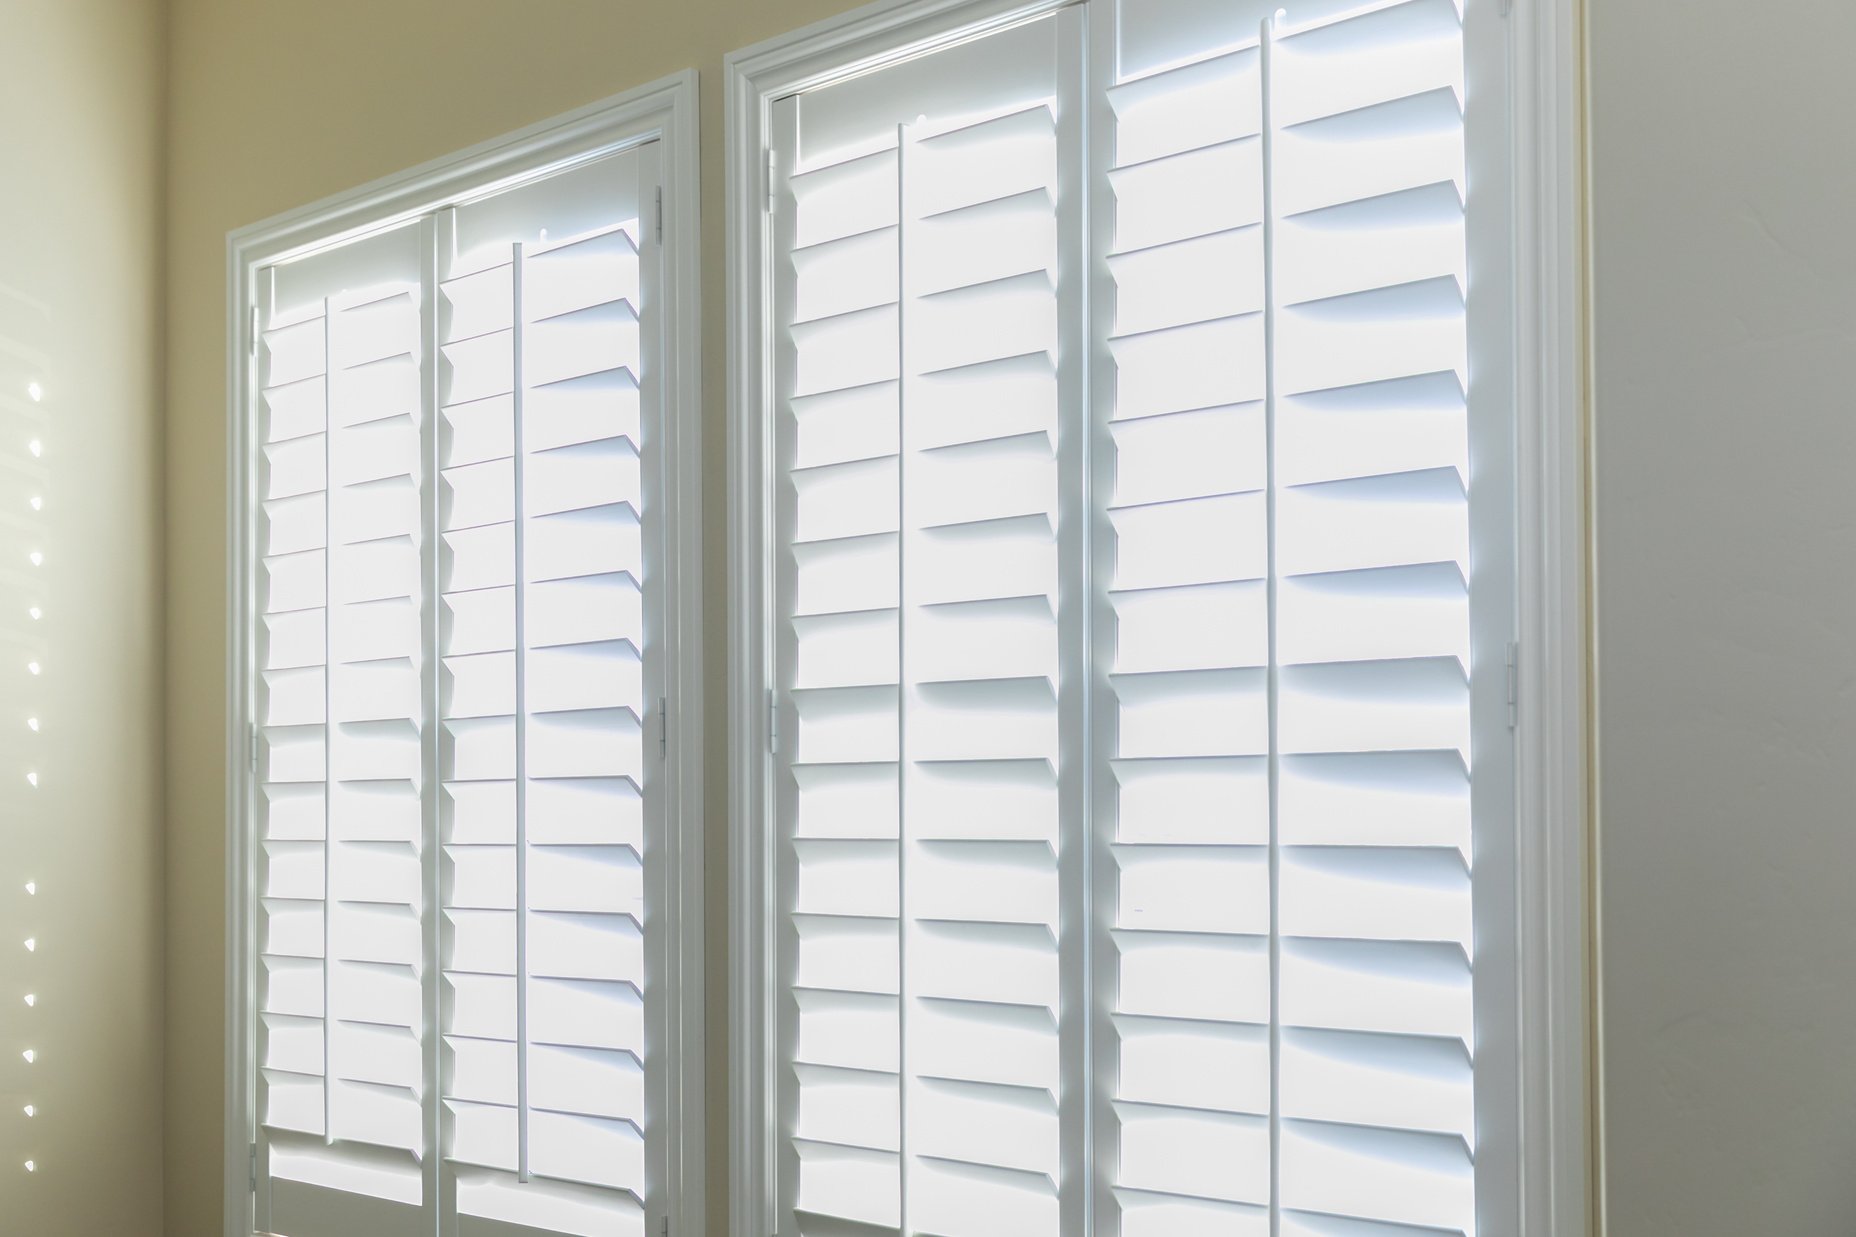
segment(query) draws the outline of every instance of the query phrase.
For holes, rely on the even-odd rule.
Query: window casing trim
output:
[[[666,578],[661,588],[666,633],[701,631],[701,390],[697,75],[689,70],[228,234],[227,247],[227,507],[226,889],[224,1234],[251,1237],[255,1165],[254,998],[256,848],[251,835],[255,720],[251,708],[255,458],[258,447],[252,424],[257,273],[265,266],[393,227],[413,218],[647,142],[659,143],[663,226],[663,280],[659,291],[662,484],[656,519],[662,528]],[[664,1205],[676,1232],[702,1232],[705,1224],[702,842],[702,640],[669,636],[664,657],[666,840],[662,882],[654,890],[670,928],[663,1005],[670,1056]]]
[[[1515,908],[1507,929],[1516,942],[1517,972],[1508,986],[1517,1007],[1517,1232],[1529,1237],[1603,1231],[1595,1205],[1599,1103],[1589,1080],[1596,1044],[1592,1029],[1592,810],[1589,802],[1591,602],[1588,580],[1585,366],[1579,0],[1548,0],[1521,6],[1488,0],[1479,17],[1505,26],[1509,97],[1493,106],[1500,129],[1470,140],[1505,140],[1512,154],[1507,197],[1513,216],[1511,346],[1515,472]],[[772,392],[767,386],[773,336],[769,153],[773,141],[772,103],[781,97],[1064,7],[1065,0],[880,0],[846,14],[735,53],[724,62],[727,162],[729,578],[738,590],[729,619],[729,1037],[731,1237],[767,1237],[774,1229],[774,1060],[763,1010],[774,970],[773,941],[764,927],[774,881],[770,744],[771,590],[766,573],[772,532]]]

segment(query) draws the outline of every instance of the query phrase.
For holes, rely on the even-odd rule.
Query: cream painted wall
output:
[[[161,1232],[161,879],[159,691],[161,658],[160,309],[164,47],[159,5],[151,0],[0,0],[0,1232],[45,1237],[154,1237]],[[28,399],[31,382],[41,385],[43,403]]]
[[[1612,1237],[1846,1237],[1856,1231],[1856,368],[1856,78],[1848,64],[1856,12],[1845,0],[1591,2],[1603,898],[1608,1172]]]
[[[712,909],[708,1035],[713,1077],[724,1078],[724,809],[722,691],[724,684],[723,365],[721,57],[731,50],[852,6],[850,0],[672,0],[171,0],[168,443],[168,756],[167,1234],[171,1237],[206,1237],[219,1231],[222,1167],[224,898],[225,234],[230,230],[693,65],[702,72],[705,286],[706,390],[707,594],[716,601],[705,635],[709,666],[709,904]],[[725,1091],[711,1087],[712,1232],[722,1232]]]

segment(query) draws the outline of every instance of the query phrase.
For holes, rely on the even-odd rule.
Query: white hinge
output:
[[[663,240],[664,222],[663,199],[663,191],[661,186],[656,189],[656,240],[660,245]]]
[[[1518,643],[1509,642],[1506,652],[1506,696],[1508,712],[1508,726],[1511,730],[1516,728],[1518,717]]]
[[[248,1176],[250,1192],[255,1194],[258,1186],[258,1145],[254,1142],[248,1145]]]
[[[667,1215],[661,1220],[660,1231],[660,1237],[669,1237],[670,1229],[670,1222]]]
[[[259,743],[259,727],[254,721],[249,727],[248,748],[248,759],[250,767],[254,772],[258,767]]]
[[[1512,12],[1513,0],[1500,0],[1499,10],[1502,17],[1506,17]]]
[[[668,732],[667,719],[667,698],[660,696],[658,704],[658,713],[660,748],[660,760],[667,755],[667,736]]]
[[[776,754],[779,750],[779,719],[776,692],[772,689],[768,689],[767,695],[768,717],[768,732],[769,752]]]
[[[770,214],[775,210],[776,202],[775,194],[777,158],[776,152],[770,149],[767,153],[765,183],[765,191],[766,209]]]
[[[248,351],[251,356],[257,356],[260,330],[259,325],[260,321],[259,308],[254,304],[249,309]]]

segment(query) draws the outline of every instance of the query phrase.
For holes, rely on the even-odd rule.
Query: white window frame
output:
[[[1598,1113],[1589,1074],[1595,1059],[1590,801],[1592,633],[1588,568],[1586,337],[1580,0],[1486,0],[1498,5],[1507,33],[1513,219],[1516,562],[1516,902],[1512,927],[1517,940],[1519,1178],[1512,1232],[1524,1237],[1596,1235]],[[774,1235],[775,1067],[764,1014],[775,940],[764,928],[773,891],[769,686],[772,391],[767,386],[773,336],[768,166],[774,101],[858,65],[873,65],[1062,7],[1071,0],[881,0],[730,55],[725,60],[727,201],[729,578],[739,591],[730,604],[728,685],[730,974],[730,1237]]]
[[[662,1025],[650,1028],[671,1046],[665,1203],[676,1234],[705,1232],[702,651],[701,631],[701,348],[697,75],[692,69],[228,234],[227,279],[228,510],[226,1059],[224,1231],[228,1237],[251,1237],[255,1136],[254,1056],[255,854],[252,831],[251,623],[257,435],[253,432],[255,361],[252,352],[258,269],[303,251],[381,229],[510,182],[532,179],[537,171],[656,141],[662,153],[663,279],[655,309],[663,325],[660,363],[662,488],[653,518],[662,530],[665,575],[659,585],[665,614],[665,855],[647,895],[666,920]]]

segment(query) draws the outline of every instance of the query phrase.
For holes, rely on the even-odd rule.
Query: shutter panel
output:
[[[1070,1232],[1088,1207],[1103,1237],[1476,1233],[1478,1225],[1470,788],[1471,565],[1462,27],[1456,0],[1302,4],[1265,29],[1200,0],[1087,1],[1090,18],[1113,26],[1088,59],[1100,164],[1062,133],[1064,76],[1027,52],[1035,21],[816,89],[776,104],[775,575],[780,1231],[827,1237]],[[1065,333],[1084,296],[1061,255],[1089,247],[1093,338]],[[1093,1147],[1093,1179],[1083,1177],[1073,1137]],[[1057,65],[1085,50],[1056,35]],[[1065,206],[1086,194],[1097,226]]]
[[[514,1234],[511,1224],[567,1232],[642,1232],[645,1188],[644,967],[643,937],[645,634],[640,395],[640,152],[628,152],[541,186],[458,208],[440,224],[449,277],[441,284],[441,647],[443,651],[445,911],[445,1154],[456,1165],[460,1233]],[[538,237],[498,250],[496,238]]]
[[[1052,102],[938,131],[932,121],[905,128],[901,140],[901,766],[904,1199],[912,1231],[991,1237],[1031,1237],[1059,1232],[1060,1129],[1059,958],[1058,352],[1057,124]]]
[[[274,273],[261,344],[262,499],[258,709],[260,836],[259,1114],[268,1169],[269,1226],[297,1237],[334,1236],[360,1226],[384,1234],[419,1233],[424,1140],[422,864],[423,704],[421,457],[423,334],[416,245],[421,230],[414,226],[364,244],[373,287],[345,291],[349,255]]]
[[[1281,1199],[1286,1231],[1321,1232],[1324,1215],[1379,1221],[1388,1232],[1475,1231],[1469,793],[1470,751],[1463,94],[1460,15],[1452,0],[1407,0],[1276,38],[1272,67],[1275,251],[1281,792]]]
[[[1270,1184],[1269,742],[1263,198],[1259,51],[1253,46],[1114,86],[1107,92],[1116,152],[1108,176],[1114,219],[1108,264],[1114,295],[1111,413],[1096,442],[1107,458],[1098,617],[1113,655],[1102,674],[1097,820],[1110,902],[1095,909],[1106,925],[1111,965],[1100,969],[1101,1034],[1114,1090],[1104,1097],[1109,1190],[1098,1204],[1124,1237],[1267,1233]]]
[[[783,1230],[823,1237],[898,1231],[1014,1235],[1058,1232],[1060,1159],[1058,657],[1059,393],[1057,21],[1044,20],[938,55],[891,78],[860,79],[779,105],[786,175],[777,221],[782,249],[780,576],[777,657],[786,719],[779,790],[787,907],[781,946],[788,986],[780,1040],[789,1119],[781,1157]],[[962,65],[973,70],[981,95],[947,90]]]

